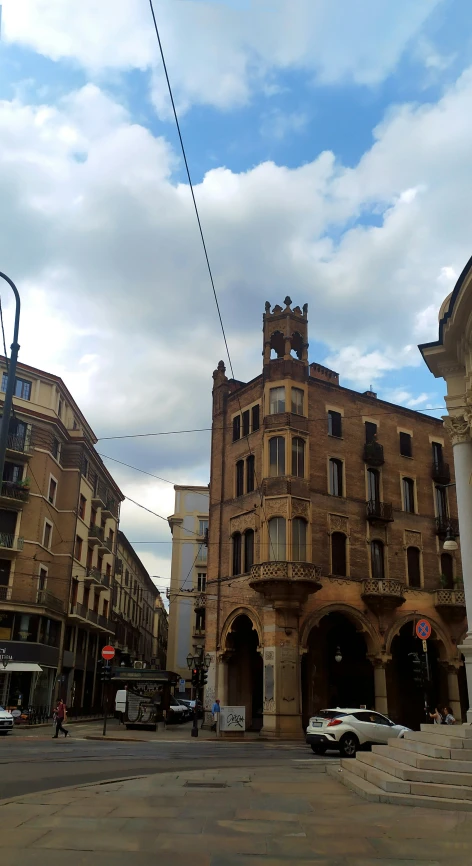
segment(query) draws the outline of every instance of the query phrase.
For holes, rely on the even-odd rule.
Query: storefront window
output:
[[[45,617],[41,617],[39,636],[39,642],[51,646],[57,646],[59,642],[60,626],[58,622]]]
[[[38,637],[39,617],[36,615],[22,615],[16,614],[15,619],[13,633],[13,640],[18,641],[33,642],[37,642]]]
[[[0,611],[0,640],[11,640],[11,638],[13,627],[13,612]]]

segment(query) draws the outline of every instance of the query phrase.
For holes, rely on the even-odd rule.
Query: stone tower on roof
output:
[[[270,363],[272,351],[275,351],[277,358],[286,360],[297,359],[308,365],[308,322],[307,317],[308,305],[304,303],[303,310],[298,307],[291,309],[292,299],[288,296],[284,299],[285,309],[278,305],[271,310],[271,304],[266,301],[263,322],[264,346],[263,352],[264,366]]]

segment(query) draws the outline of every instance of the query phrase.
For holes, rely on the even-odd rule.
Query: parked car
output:
[[[178,700],[189,708],[191,717],[193,717],[193,701],[189,699],[183,698]],[[203,705],[201,701],[197,699],[197,717],[202,719],[203,715]]]
[[[7,711],[2,707],[0,705],[0,735],[7,735],[9,731],[13,730],[14,722],[12,714]]]
[[[193,712],[190,707],[188,702],[183,699],[177,698],[176,697],[177,702],[184,708],[183,722],[189,720],[192,716]]]
[[[405,732],[412,730],[405,726],[396,724],[382,714],[370,710],[355,708],[334,708],[322,710],[310,718],[306,733],[306,741],[316,754],[323,754],[329,749],[337,750],[345,757],[355,757],[357,750],[362,746],[372,744],[386,744],[389,739],[404,737]]]
[[[175,697],[171,696],[170,699],[169,714],[167,722],[169,724],[174,724],[183,722],[186,717],[186,709]]]

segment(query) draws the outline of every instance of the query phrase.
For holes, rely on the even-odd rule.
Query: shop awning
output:
[[[5,668],[0,668],[0,673],[2,670],[6,673],[19,672],[42,672],[42,668],[38,664],[34,663],[13,662],[9,662]]]

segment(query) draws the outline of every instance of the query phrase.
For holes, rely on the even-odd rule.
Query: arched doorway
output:
[[[309,717],[316,711],[326,707],[359,707],[364,705],[369,708],[375,708],[374,674],[372,665],[367,657],[367,646],[363,636],[346,616],[338,612],[332,612],[321,619],[319,625],[311,629],[307,643],[307,651],[302,660],[302,679],[303,725],[307,725]]]
[[[389,714],[393,721],[403,724],[419,731],[420,725],[430,720],[425,710],[425,697],[430,708],[439,703],[448,704],[447,670],[439,663],[439,641],[432,636],[427,642],[430,683],[424,688],[414,681],[414,670],[412,654],[417,653],[420,658],[424,655],[421,640],[416,637],[414,630],[414,621],[407,621],[392,640],[391,647],[392,660],[387,667],[387,687]]]
[[[227,669],[228,697],[227,701],[229,706],[246,706],[246,730],[260,730],[263,722],[263,660],[257,648],[259,643],[257,631],[253,628],[253,624],[247,615],[241,614],[234,620],[226,642],[228,653]]]

